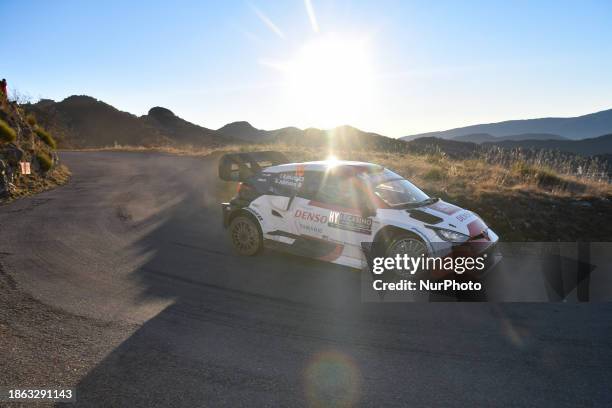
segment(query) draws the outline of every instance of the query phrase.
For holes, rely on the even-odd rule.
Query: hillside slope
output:
[[[606,110],[576,117],[562,118],[546,118],[519,120],[512,120],[494,123],[472,125],[443,131],[431,132],[402,137],[405,140],[411,140],[421,137],[435,137],[449,139],[464,135],[472,134],[485,133],[498,137],[530,133],[544,133],[557,135],[576,140],[580,139],[596,137],[605,134],[612,133],[612,109]]]
[[[26,114],[25,110],[17,103],[0,100],[0,200],[4,200],[41,191],[66,182],[69,174],[66,168],[58,164],[59,160],[55,152],[56,142],[51,134],[44,127],[37,123],[35,117]]]
[[[470,134],[453,137],[452,140],[459,141],[477,143],[482,143],[489,142],[494,143],[509,140],[513,141],[532,140],[569,140],[566,138],[558,135],[543,133],[545,134],[535,133],[529,133],[514,135],[496,137],[486,133],[478,133],[474,134]]]
[[[580,140],[525,140],[520,141],[506,140],[493,143],[499,147],[514,148],[518,147],[539,149],[556,150],[587,156],[612,153],[612,133],[599,137]]]

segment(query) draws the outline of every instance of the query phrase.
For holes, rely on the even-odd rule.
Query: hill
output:
[[[170,110],[159,107],[152,108],[147,115],[139,117],[127,112],[121,111],[110,105],[89,96],[78,96],[74,95],[59,102],[48,100],[42,100],[35,104],[25,105],[27,111],[34,114],[46,127],[53,130],[58,136],[59,145],[64,148],[80,148],[110,146],[114,145],[151,146],[186,144],[198,146],[211,146],[220,145],[236,141],[217,135],[214,131],[188,122],[174,115]]]
[[[512,120],[494,123],[482,124],[467,126],[443,131],[431,132],[408,136],[403,137],[404,140],[411,140],[421,137],[436,137],[446,139],[450,139],[465,135],[474,134],[489,134],[495,137],[501,137],[528,133],[547,134],[552,134],[575,140],[595,137],[606,134],[612,133],[612,109],[598,112],[576,117],[562,118],[546,118],[519,120]]]
[[[221,133],[250,143],[283,143],[293,145],[314,147],[325,146],[331,149],[362,148],[369,148],[387,151],[404,151],[408,148],[405,142],[370,132],[366,132],[356,128],[346,125],[327,130],[314,128],[310,128],[302,130],[295,127],[289,127],[273,130],[265,130],[257,129],[247,122],[233,122],[217,130]]]
[[[249,122],[243,121],[238,121],[227,124],[216,131],[226,136],[235,138],[246,142],[257,143],[269,141],[272,137],[272,132],[254,128]]]
[[[612,134],[608,134],[603,136],[581,140],[523,140],[519,141],[513,140],[496,141],[494,144],[501,147],[510,148],[516,148],[516,147],[537,149],[556,150],[586,156],[590,156],[608,154],[612,154]],[[485,145],[491,143],[485,142]]]
[[[479,133],[475,134],[470,134],[453,137],[451,140],[478,143],[478,144],[488,142],[493,143],[508,140],[514,141],[531,140],[569,140],[566,138],[558,135],[550,134],[527,133],[523,134],[497,137],[491,135],[487,133]]]
[[[32,113],[48,128],[61,135],[59,142],[62,147],[86,147],[109,146],[116,144],[138,145],[150,146],[171,143],[170,139],[166,137],[153,127],[147,125],[146,121],[141,121],[137,116],[119,110],[110,105],[89,96],[78,96],[74,95],[67,98],[60,102],[56,102],[49,100],[43,100],[35,104],[26,106],[27,110]]]
[[[177,116],[171,111],[162,107],[154,107],[149,110],[148,114],[138,118],[149,127],[163,135],[174,143],[198,146],[203,145],[212,146],[225,144],[231,141],[236,142],[231,138],[224,137],[218,134],[213,130],[193,124]]]
[[[209,129],[189,122],[177,116],[171,111],[162,107],[151,108],[147,114],[140,117],[121,111],[110,105],[89,96],[70,96],[62,101],[42,100],[36,103],[24,106],[28,111],[36,115],[40,122],[56,133],[61,148],[86,148],[107,147],[116,145],[152,147],[161,146],[174,146],[215,147],[239,143],[275,143],[279,142],[303,146],[325,146],[330,149],[339,148],[369,148],[388,151],[404,151],[407,147],[405,142],[348,126],[342,126],[327,130],[312,128],[303,130],[295,127],[289,127],[273,130],[261,130],[244,121],[230,123],[216,130]]]

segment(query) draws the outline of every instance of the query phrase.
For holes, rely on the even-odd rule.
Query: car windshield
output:
[[[430,199],[430,197],[407,180],[399,178],[400,179],[388,180],[376,185],[373,192],[386,203],[391,206],[418,204],[426,204]]]

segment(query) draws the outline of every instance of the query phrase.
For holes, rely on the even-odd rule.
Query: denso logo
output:
[[[323,215],[316,213],[308,211],[304,211],[299,209],[294,212],[294,217],[297,218],[308,221],[312,221],[324,224],[327,223],[328,217],[325,215]]]

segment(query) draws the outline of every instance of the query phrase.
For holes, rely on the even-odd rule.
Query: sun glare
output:
[[[366,41],[357,38],[345,37],[331,34],[317,37],[301,47],[290,61],[283,65],[288,101],[299,113],[304,120],[316,125],[326,127],[352,122],[366,111],[372,100],[373,80],[372,66]]]
[[[338,163],[338,159],[335,155],[331,154],[324,160],[327,162],[328,167],[333,167],[337,165]]]

